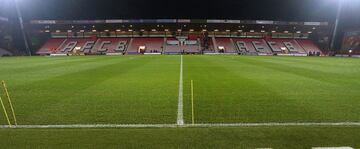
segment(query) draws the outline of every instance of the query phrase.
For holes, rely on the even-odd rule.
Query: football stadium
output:
[[[78,0],[0,0],[0,148],[8,149],[29,148],[228,148],[255,149],[355,149],[360,147],[360,1],[352,0],[274,0],[204,1],[126,0],[122,1]]]

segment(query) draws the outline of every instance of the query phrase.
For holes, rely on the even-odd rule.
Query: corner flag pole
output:
[[[2,107],[4,111],[5,116],[10,127],[11,127],[11,122],[10,121],[6,110],[2,99],[0,94],[0,100]]]
[[[17,120],[15,114],[15,113],[12,102],[10,98],[10,97],[6,84],[4,80],[2,80],[2,84],[4,88],[5,93],[8,99],[8,103],[9,102],[12,113],[14,120],[15,125],[17,125]]]

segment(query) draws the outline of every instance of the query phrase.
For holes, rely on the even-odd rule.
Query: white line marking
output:
[[[9,128],[36,128],[40,129],[59,128],[169,128],[176,127],[179,125],[173,124],[65,124],[63,125],[20,125],[14,126],[14,125],[10,127],[7,125],[2,125],[1,124],[0,129]]]
[[[214,123],[192,124],[185,124],[181,125],[175,124],[75,124],[53,125],[16,125],[18,126],[12,125],[14,126],[9,127],[9,125],[0,125],[0,129],[17,128],[37,128],[41,129],[54,128],[168,128],[189,127],[196,127],[194,128],[203,127],[253,127],[264,126],[268,127],[279,126],[285,126],[283,127],[290,126],[356,126],[356,127],[360,126],[360,122],[338,122],[330,123],[332,122],[324,123],[317,123],[307,122],[309,123],[303,122],[305,123]]]
[[[351,147],[314,147],[311,149],[354,149]]]
[[[183,57],[181,54],[180,70],[179,87],[178,104],[177,121],[177,125],[184,125],[183,114]]]

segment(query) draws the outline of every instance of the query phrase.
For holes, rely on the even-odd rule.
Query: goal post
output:
[[[12,114],[14,120],[14,124],[17,125],[17,121],[14,108],[9,94],[6,84],[4,80],[2,80],[2,84],[4,89],[5,94],[8,100]]]
[[[9,126],[11,127],[11,123],[6,110],[5,106],[1,97],[1,94],[0,97],[0,102],[4,111],[4,114]]]

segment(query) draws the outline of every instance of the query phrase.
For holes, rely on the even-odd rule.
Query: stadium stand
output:
[[[180,41],[175,38],[166,38],[165,41],[166,41],[165,48],[165,53],[168,54],[176,54],[181,52],[181,50]]]
[[[199,53],[201,48],[199,43],[201,42],[197,39],[195,40],[185,40],[183,45],[181,45],[181,49],[183,49],[185,53]]]
[[[86,41],[84,45],[80,50],[80,52],[85,53],[89,53],[95,44],[95,41],[87,41],[87,43]]]
[[[341,48],[338,54],[353,55],[360,55],[360,30],[350,30],[344,34],[344,38],[343,39]]]
[[[95,39],[89,38],[70,38],[72,39],[68,39],[64,42],[61,45],[56,51],[57,54],[65,53],[74,53],[81,52],[81,50],[86,43],[90,42],[94,43],[95,41]]]
[[[306,54],[306,52],[295,40],[291,39],[268,39],[267,42],[271,48],[274,54],[275,53],[293,53]]]
[[[131,38],[123,37],[112,37],[90,38],[51,38],[36,52],[40,55],[59,54],[77,53],[92,54],[131,54],[154,53],[172,54],[187,53],[207,53],[212,54],[221,53],[233,53],[253,55],[291,54],[309,54],[309,52],[316,53],[321,52],[317,45],[315,45],[310,39],[301,39],[271,38],[267,39],[259,38],[243,38],[217,37],[199,38],[195,36],[191,39],[185,36],[180,36],[176,37],[135,37]]]
[[[60,38],[62,39],[56,38],[52,38],[48,39],[46,43],[37,51],[37,54],[42,55],[46,55],[54,53],[56,53],[57,49],[68,39]]]
[[[216,41],[215,37],[211,37],[213,38],[204,38],[200,41],[202,42],[201,44],[203,47],[203,53],[215,53],[215,48],[217,45],[216,46]]]
[[[241,41],[237,41],[236,43],[237,51],[240,53],[244,53],[249,52],[249,49],[246,43],[247,42]]]
[[[271,54],[271,50],[270,52],[269,48],[267,48],[266,41],[262,39],[258,40],[253,40],[252,42],[255,48],[258,53],[267,54]]]
[[[189,53],[199,53],[201,49],[200,42],[200,40],[196,37],[190,38],[186,36],[179,36],[175,38],[166,38],[165,46],[165,53],[168,54]]]
[[[217,47],[218,48],[216,48],[218,52],[223,53],[238,53],[236,49],[233,41],[232,38],[215,38],[216,43]]]
[[[228,20],[196,19],[132,19],[128,20],[116,19],[110,19],[106,20],[30,20],[29,32],[39,34],[36,36],[38,42],[32,47],[40,47],[40,45],[46,37],[57,38],[51,39],[36,53],[41,55],[58,53],[63,55],[75,49],[86,54],[127,54],[177,54],[181,53],[192,54],[220,54],[271,55],[279,55],[304,56],[310,52],[320,53],[320,46],[325,53],[321,52],[324,56],[328,50],[330,39],[328,34],[331,27],[328,22],[298,22],[251,20]],[[349,48],[343,48],[347,50],[343,53],[349,53]],[[317,41],[311,41],[313,37],[316,37]],[[50,28],[53,24],[57,24],[57,26]],[[88,39],[84,42],[79,40],[81,39]],[[55,41],[57,40],[64,40],[63,42]]]
[[[163,51],[164,38],[133,38],[133,40],[127,51],[128,54],[132,54],[147,53],[161,53],[162,49]]]
[[[297,39],[299,40],[295,40],[299,45],[300,46],[304,49],[306,53],[314,52],[318,52],[322,53],[320,49],[313,41],[306,39],[301,39],[303,40]]]
[[[0,48],[0,57],[3,56],[10,56],[13,54],[11,53],[7,50]]]
[[[122,53],[126,51],[127,45],[127,44],[129,40],[128,38],[99,38],[91,51],[91,53]]]
[[[245,38],[233,38],[233,40],[236,44],[238,49],[240,52],[244,52],[248,54],[259,54],[257,53],[266,54],[272,54],[272,51],[271,53],[270,49],[266,43],[265,40],[261,39]]]
[[[278,43],[274,41],[268,41],[268,43],[270,47],[274,53],[286,53],[285,49],[282,49],[282,46]]]

